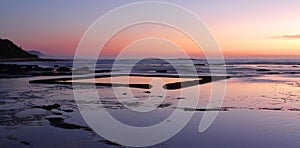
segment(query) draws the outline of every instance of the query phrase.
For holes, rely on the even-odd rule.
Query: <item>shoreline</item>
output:
[[[111,88],[108,87],[100,88],[102,98],[99,101],[103,104],[103,108],[92,108],[100,102],[91,102],[87,99],[83,98],[78,102],[74,101],[72,88],[68,86],[58,85],[31,85],[27,81],[37,79],[40,77],[33,78],[11,79],[2,79],[0,85],[3,89],[1,95],[3,98],[0,103],[1,106],[0,121],[0,141],[4,146],[15,147],[28,145],[34,147],[42,143],[46,145],[53,146],[63,147],[66,143],[70,146],[109,147],[113,145],[117,145],[117,142],[105,140],[93,132],[85,122],[78,110],[78,105],[87,106],[83,108],[89,110],[101,111],[105,110],[110,112],[116,119],[133,126],[144,126],[151,125],[163,120],[174,110],[178,110],[184,114],[195,112],[194,117],[184,129],[180,133],[169,140],[161,144],[162,146],[177,147],[191,147],[196,144],[203,144],[215,146],[227,144],[226,146],[231,147],[236,146],[235,143],[229,143],[226,141],[240,141],[244,139],[251,139],[251,141],[245,141],[237,146],[242,146],[246,143],[248,147],[259,146],[262,144],[270,146],[282,146],[287,143],[294,145],[299,144],[295,141],[300,138],[297,133],[300,129],[299,118],[299,107],[295,108],[285,108],[289,103],[289,99],[287,104],[277,105],[271,103],[276,103],[282,99],[279,98],[290,98],[289,94],[285,95],[277,96],[277,102],[272,102],[274,94],[268,90],[271,94],[265,94],[263,88],[259,87],[266,83],[275,83],[273,82],[265,82],[264,79],[272,79],[268,77],[255,78],[245,82],[245,78],[230,78],[228,88],[229,90],[227,99],[221,108],[206,108],[200,105],[195,108],[189,107],[188,105],[181,108],[174,108],[177,101],[188,101],[193,98],[186,96],[178,96],[172,93],[167,96],[165,101],[153,112],[136,114],[121,104],[117,102],[116,98],[111,96]],[[219,110],[220,112],[213,125],[204,133],[198,133],[198,127],[204,112],[214,112]],[[143,100],[152,95],[141,89],[132,89],[135,96]],[[284,91],[282,88],[288,87],[295,87],[295,92],[299,89],[289,83],[285,84],[279,80],[277,84],[266,86],[266,88],[273,88],[270,86],[287,85],[285,86],[276,88]],[[208,96],[202,92],[200,101],[205,100]],[[249,87],[250,94],[238,90],[237,88],[244,90]],[[265,102],[270,104],[255,105],[261,103],[266,98],[270,99]],[[201,86],[204,92],[208,88],[210,84]],[[124,100],[130,95],[121,93]],[[239,93],[244,94],[245,98],[239,98]],[[175,121],[170,120],[168,124],[174,124]],[[222,139],[216,143],[214,138]],[[268,141],[259,142],[267,137]],[[145,75],[148,76],[164,76],[162,75]],[[106,78],[112,76],[105,74]],[[48,135],[46,139],[42,135]],[[168,76],[173,78],[179,76]],[[261,89],[261,93],[256,91]],[[252,94],[257,92],[257,96]],[[232,135],[228,136],[229,131]]]

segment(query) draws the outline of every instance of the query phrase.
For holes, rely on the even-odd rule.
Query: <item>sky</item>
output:
[[[235,0],[191,0],[187,1],[177,0],[164,0],[167,2],[175,4],[185,8],[197,15],[207,26],[217,41],[224,56],[228,58],[277,57],[295,58],[300,57],[300,0],[253,0],[249,1]],[[87,1],[73,0],[28,0],[24,1],[14,0],[2,0],[0,7],[0,38],[6,38],[10,39],[27,50],[38,50],[48,55],[66,57],[72,57],[75,52],[81,38],[91,24],[107,12],[125,4],[136,2],[135,0],[91,0]],[[183,49],[189,55],[193,57],[202,56],[202,53],[189,38],[173,29],[162,25],[141,24],[129,27],[121,31],[107,43],[101,55],[108,58],[117,56],[122,49],[127,48],[131,48],[130,52],[128,56],[136,57],[155,54],[159,54],[169,57],[176,57],[180,56],[174,49],[174,44]],[[148,39],[140,40],[136,40],[142,37],[148,37]],[[165,41],[172,39],[173,43]],[[156,38],[161,38],[165,39],[160,41]]]

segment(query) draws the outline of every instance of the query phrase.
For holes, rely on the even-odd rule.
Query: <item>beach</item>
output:
[[[6,78],[0,79],[0,111],[0,147],[20,147],[24,146],[39,147],[122,147],[117,141],[112,141],[102,138],[90,128],[79,112],[78,108],[94,112],[108,111],[113,117],[126,124],[139,127],[151,126],[164,121],[176,110],[185,115],[195,112],[192,118],[184,128],[173,137],[162,143],[151,147],[198,147],[202,145],[206,147],[299,147],[300,117],[300,80],[298,61],[284,61],[280,63],[265,60],[258,63],[254,60],[245,62],[238,60],[226,64],[229,78],[199,85],[192,85],[185,88],[163,89],[165,94],[156,94],[148,88],[143,88],[123,86],[97,86],[96,90],[101,100],[95,101],[87,98],[75,99],[72,85],[56,83],[47,84],[41,83],[28,83],[35,80],[64,79],[70,76],[30,76],[14,78]],[[176,78],[165,78],[166,75],[174,76],[174,72],[171,66],[161,61],[150,60],[138,65],[133,71],[140,76],[132,76],[128,82],[124,80],[124,76],[111,81],[108,76],[101,79],[101,75],[107,75],[111,72],[97,74],[100,78],[96,82],[110,83],[113,81],[118,83],[151,84],[155,87],[163,84],[177,82]],[[226,82],[226,89],[224,99],[212,101],[222,101],[221,107],[211,108],[206,108],[210,96],[212,84]],[[205,112],[220,112],[210,127],[203,133],[198,132],[199,124]],[[193,61],[197,64],[196,69],[201,70],[202,75],[209,75],[208,65],[200,61]],[[200,97],[189,95],[184,96],[180,93],[182,89],[199,89]],[[142,107],[151,109],[158,108],[149,112],[134,112],[129,108]],[[97,64],[97,70],[107,70],[111,65],[111,61],[104,64]],[[142,78],[141,74],[158,75],[153,78],[160,80],[159,83],[151,83],[153,77]],[[41,66],[57,65],[57,63],[37,63]],[[91,79],[79,79],[78,82],[92,83]],[[80,91],[89,92],[89,86],[84,86]],[[148,100],[152,99],[151,103],[143,104],[143,100]],[[182,81],[188,81],[196,79],[183,78]],[[121,74],[125,64],[118,69]],[[71,63],[64,63],[59,66],[67,66]],[[180,101],[186,106],[177,106]],[[157,72],[157,68],[167,71]],[[130,89],[131,94],[123,92]],[[167,120],[170,124],[177,121]],[[193,103],[196,99],[197,103],[196,108]],[[131,102],[134,95],[136,102]],[[190,70],[185,66],[187,74]],[[104,106],[99,106],[100,102]],[[34,64],[28,62],[25,64]]]

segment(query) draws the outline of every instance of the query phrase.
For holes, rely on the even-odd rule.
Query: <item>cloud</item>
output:
[[[300,39],[300,34],[298,35],[288,35],[274,36],[270,38],[274,39]]]

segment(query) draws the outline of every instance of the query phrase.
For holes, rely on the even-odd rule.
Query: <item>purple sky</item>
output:
[[[299,42],[300,36],[300,0],[254,0],[250,1],[234,0],[194,0],[190,1],[174,0],[169,0],[165,2],[168,2],[176,4],[186,8],[200,17],[207,25],[215,36],[221,47],[225,55],[232,56],[277,56],[281,55],[286,56],[300,56],[300,46]],[[35,0],[28,0],[24,1],[14,0],[2,0],[0,7],[0,24],[1,28],[0,33],[0,38],[9,38],[26,49],[31,50],[38,50],[50,55],[63,56],[72,56],[76,49],[78,42],[86,30],[95,20],[108,11],[122,5],[136,1],[130,0],[91,0],[87,1],[71,0],[49,0],[45,1]]]

